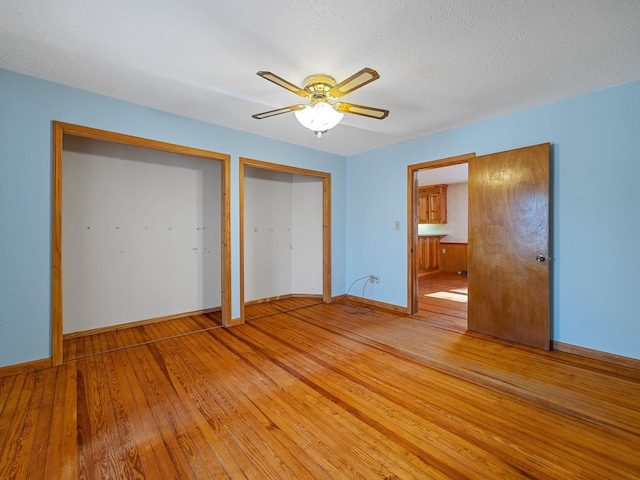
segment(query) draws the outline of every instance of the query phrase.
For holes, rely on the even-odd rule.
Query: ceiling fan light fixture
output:
[[[343,118],[344,114],[335,110],[332,105],[327,102],[318,102],[313,105],[309,105],[302,109],[294,111],[297,119],[304,127],[309,129],[316,133],[319,139],[322,134],[338,125]]]

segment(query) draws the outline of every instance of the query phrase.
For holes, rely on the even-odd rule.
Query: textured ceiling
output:
[[[118,0],[100,1],[72,0],[0,0],[0,68],[7,69],[204,121],[332,153],[348,156],[640,78],[640,0],[429,0],[325,0],[321,2],[290,0],[232,1],[218,0]],[[269,70],[300,86],[310,73],[327,73],[340,81],[364,67],[376,68],[382,78],[344,97],[344,101],[389,109],[390,117],[381,121],[348,114],[340,125],[319,139],[298,124],[292,113],[261,120],[251,119],[252,114],[298,103],[299,97],[255,75],[258,70]]]

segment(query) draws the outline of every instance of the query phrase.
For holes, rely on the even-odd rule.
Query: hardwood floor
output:
[[[292,297],[269,302],[263,302],[250,304],[245,306],[245,321],[252,321],[279,313],[292,311],[310,306],[322,304],[323,302],[322,298],[314,297]]]
[[[150,342],[157,341],[176,336],[185,335],[221,327],[222,323],[220,311],[166,321],[161,329],[153,323],[148,323],[128,328],[121,328],[113,331],[97,333],[76,338],[68,338],[63,341],[63,360],[66,361]],[[245,319],[250,321],[272,315],[322,303],[322,299],[313,297],[293,297],[270,302],[257,303],[245,306]],[[125,330],[135,331],[135,335],[123,335]]]
[[[161,322],[162,327],[154,323],[148,323],[132,327],[87,335],[80,337],[63,339],[63,361],[67,361],[114,350],[133,346],[143,343],[152,342],[179,335],[184,335],[219,327],[223,324],[220,312],[214,312]]]
[[[640,371],[555,351],[547,352],[456,330],[443,320],[378,311],[364,315],[349,315],[341,304],[320,304],[263,317],[230,329],[217,328],[186,334],[174,323],[148,325],[149,330],[168,339],[148,342],[140,329],[122,330],[101,340],[112,351],[71,360],[59,367],[0,379],[0,479],[195,479],[242,478],[363,479],[490,478],[555,479],[636,479],[640,477]],[[138,346],[114,349],[123,342]]]

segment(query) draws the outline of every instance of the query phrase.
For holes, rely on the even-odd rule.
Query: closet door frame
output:
[[[62,122],[53,121],[52,190],[52,274],[51,329],[52,341],[51,358],[53,366],[63,364],[63,315],[62,294],[63,290],[62,271],[62,236],[63,146],[65,135],[81,137],[127,145],[176,154],[201,158],[221,162],[221,312],[222,322],[225,327],[231,325],[231,263],[230,240],[230,155],[179,145]]]
[[[244,286],[244,237],[245,233],[244,226],[245,170],[247,166],[275,171],[319,178],[323,181],[322,216],[322,239],[323,251],[322,266],[323,302],[330,303],[332,299],[331,292],[331,173],[289,166],[252,159],[240,157],[239,169],[240,175],[239,207],[240,213],[240,310],[240,317],[233,320],[234,324],[244,323],[245,315]]]

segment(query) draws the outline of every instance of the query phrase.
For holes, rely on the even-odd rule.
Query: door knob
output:
[[[536,260],[537,261],[543,263],[541,262],[545,262],[546,258],[544,255],[537,255]]]

